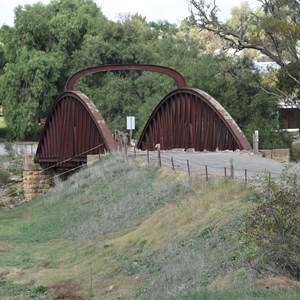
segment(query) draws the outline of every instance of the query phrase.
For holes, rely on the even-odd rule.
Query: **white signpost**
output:
[[[253,135],[253,148],[254,154],[259,154],[259,134],[258,130],[255,130],[255,133]]]
[[[130,141],[132,138],[132,130],[135,130],[135,117],[133,116],[127,116],[127,130],[130,130]]]

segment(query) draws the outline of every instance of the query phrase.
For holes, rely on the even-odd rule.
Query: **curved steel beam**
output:
[[[106,65],[96,66],[84,69],[77,72],[70,77],[67,82],[65,86],[65,91],[70,91],[74,90],[77,81],[83,77],[94,73],[110,71],[136,70],[140,70],[147,71],[162,73],[167,75],[173,78],[176,82],[178,88],[186,88],[186,83],[184,77],[180,73],[173,69],[167,67],[154,65],[144,64],[139,64],[117,65],[113,64],[111,65]]]
[[[71,167],[81,164],[86,163],[87,154],[96,154],[113,151],[117,150],[117,146],[101,114],[90,99],[84,94],[80,92],[68,91],[59,95],[51,108],[39,142],[36,154],[36,161],[42,165],[46,166]]]
[[[212,97],[208,94],[198,89],[188,88],[183,89],[178,89],[168,94],[157,106],[148,120],[138,142],[137,147],[143,150],[154,150],[156,144],[160,144],[161,149],[186,148],[193,148],[197,151],[201,151],[206,150],[210,151],[221,150],[252,150],[251,146],[242,131],[226,110]]]

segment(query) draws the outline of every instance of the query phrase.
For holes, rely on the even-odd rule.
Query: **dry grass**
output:
[[[5,281],[18,285],[35,287],[42,286],[48,288],[48,295],[55,299],[81,299],[116,299],[120,297],[175,295],[197,290],[204,285],[215,284],[232,286],[238,276],[243,272],[231,254],[239,250],[236,243],[232,245],[232,235],[237,231],[238,225],[230,226],[240,217],[240,213],[251,209],[251,202],[243,201],[251,191],[236,182],[226,181],[207,183],[196,178],[192,182],[184,175],[165,168],[158,169],[139,166],[120,157],[108,157],[106,160],[73,176],[65,183],[59,182],[56,188],[47,195],[13,211],[1,213],[0,234],[6,240],[0,244],[0,273]]]
[[[265,279],[261,279],[256,281],[252,284],[252,287],[256,288],[271,289],[300,289],[300,282],[298,281],[293,280],[289,278],[281,276],[276,276],[278,277],[273,277]]]

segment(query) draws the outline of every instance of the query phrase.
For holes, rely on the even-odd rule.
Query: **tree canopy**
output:
[[[103,64],[117,64],[144,63],[162,65],[176,69],[185,77],[189,86],[203,89],[217,99],[230,113],[236,120],[242,129],[248,132],[251,138],[250,128],[257,127],[275,126],[276,98],[265,93],[258,87],[265,84],[261,75],[254,71],[251,59],[246,56],[226,56],[220,49],[222,44],[210,34],[199,32],[195,24],[191,24],[189,17],[179,26],[164,21],[156,22],[147,22],[146,18],[137,14],[124,16],[116,22],[107,19],[93,0],[52,0],[47,6],[39,3],[17,7],[15,13],[15,23],[14,27],[4,26],[0,27],[0,101],[3,106],[10,137],[14,139],[37,139],[41,129],[37,124],[37,118],[46,116],[56,96],[62,91],[68,77],[80,69]],[[95,74],[81,79],[76,88],[87,94],[98,107],[112,131],[116,129],[125,130],[126,115],[136,115],[137,137],[154,108],[165,95],[176,88],[175,84],[169,77],[153,73],[137,71]],[[252,119],[249,110],[253,110],[257,116],[265,116],[266,125],[258,118]],[[232,27],[236,26],[236,16],[232,17]]]
[[[226,44],[229,47],[239,51],[246,49],[254,49],[276,63],[281,66],[281,75],[278,79],[280,87],[280,81],[284,78],[288,85],[296,85],[298,90],[300,85],[300,54],[299,50],[300,42],[300,4],[298,0],[257,0],[259,7],[253,10],[245,3],[239,8],[235,8],[231,19],[224,21],[221,20],[218,13],[219,11],[216,0],[207,1],[203,0],[189,0],[191,7],[191,23],[201,29],[207,31],[211,32],[221,38]],[[290,89],[281,89],[281,96],[293,97],[293,96]],[[297,68],[297,72],[291,72],[290,64]]]

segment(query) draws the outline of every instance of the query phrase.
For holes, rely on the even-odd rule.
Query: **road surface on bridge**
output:
[[[289,167],[298,172],[300,172],[300,164],[292,163],[290,164],[261,157],[260,155],[254,155],[250,152],[237,151],[233,152],[232,151],[216,152],[198,152],[176,151],[161,151],[161,161],[163,166],[172,167],[172,158],[175,170],[180,170],[188,172],[188,164],[191,173],[196,173],[205,174],[207,165],[207,171],[209,175],[220,175],[224,176],[226,171],[227,176],[231,176],[231,160],[234,172],[234,177],[245,178],[245,172],[247,177],[259,177],[265,174],[271,173],[271,176],[279,178],[284,168]],[[149,163],[158,163],[157,151],[151,151],[149,154]],[[147,161],[147,152],[141,152],[137,151],[135,155]],[[131,150],[129,155],[133,155]]]

